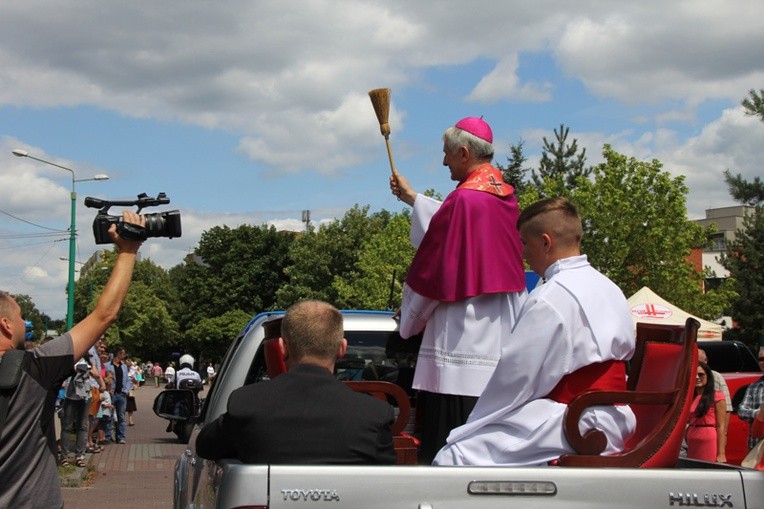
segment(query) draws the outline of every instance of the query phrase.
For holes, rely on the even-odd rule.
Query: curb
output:
[[[92,458],[93,454],[86,452],[85,457],[86,467],[77,467],[75,464],[68,467],[58,467],[60,486],[70,488],[82,487],[86,478],[87,478],[89,469],[92,467]]]

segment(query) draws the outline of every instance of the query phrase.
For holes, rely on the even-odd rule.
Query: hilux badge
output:
[[[699,507],[734,507],[731,499],[733,494],[706,494],[700,495],[693,493],[679,493],[669,492],[669,498],[670,506]]]

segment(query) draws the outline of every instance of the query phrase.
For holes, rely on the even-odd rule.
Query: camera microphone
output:
[[[86,197],[84,201],[85,206],[91,208],[102,208],[108,203],[104,200],[92,197]]]

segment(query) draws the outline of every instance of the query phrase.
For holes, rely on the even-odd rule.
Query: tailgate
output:
[[[551,468],[381,466],[271,466],[269,509],[322,507],[343,508],[362,508],[462,509],[473,507],[482,509],[516,507],[525,509],[557,507],[568,509],[670,507],[691,506],[746,507],[740,472],[735,470],[688,469],[617,469]]]

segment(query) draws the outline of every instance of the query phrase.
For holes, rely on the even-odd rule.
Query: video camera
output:
[[[107,232],[112,224],[116,224],[118,233],[121,237],[133,240],[144,240],[150,237],[160,237],[175,238],[181,236],[181,218],[179,210],[174,210],[144,215],[145,221],[145,229],[129,223],[124,223],[121,216],[110,215],[108,211],[111,206],[137,206],[138,215],[144,208],[149,207],[169,204],[170,200],[165,193],[159,193],[156,198],[150,197],[144,193],[140,193],[137,200],[111,201],[90,197],[85,198],[84,203],[87,207],[100,209],[93,223],[93,231],[96,244],[105,244],[113,242]]]

